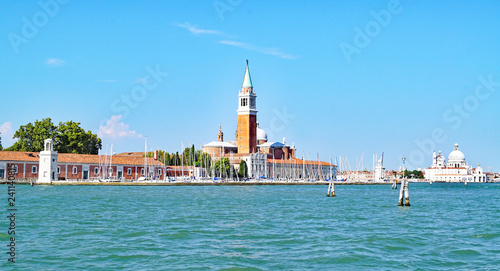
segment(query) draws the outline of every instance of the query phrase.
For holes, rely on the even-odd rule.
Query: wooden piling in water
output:
[[[409,191],[408,180],[403,179],[401,182],[400,194],[399,197],[398,206],[411,206],[409,200]],[[403,200],[404,198],[404,202],[403,204]]]
[[[329,185],[327,195],[327,197],[335,197],[335,187],[333,182],[330,182]]]
[[[410,206],[409,197],[409,184],[408,180],[405,180],[405,206]]]

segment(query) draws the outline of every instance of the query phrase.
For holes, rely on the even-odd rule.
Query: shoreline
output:
[[[322,181],[310,182],[258,182],[254,181],[240,182],[236,181],[214,182],[201,181],[191,182],[184,182],[180,181],[176,182],[99,182],[77,181],[55,181],[50,184],[41,184],[33,183],[33,185],[71,186],[242,186],[265,185],[327,185],[331,182]],[[392,185],[394,182],[358,182],[354,181],[348,182],[342,181],[344,182],[332,182],[336,185]],[[30,181],[26,180],[22,180],[18,181],[14,181],[14,185],[31,185]],[[5,181],[1,181],[0,184],[11,184],[11,182]],[[417,183],[429,183],[427,182],[414,182]],[[397,184],[401,184],[399,180]]]
[[[77,181],[55,181],[50,184],[33,183],[33,185],[72,186],[237,186],[260,185],[327,185],[330,183],[325,181],[307,182],[255,182],[251,181],[243,182],[232,181],[218,182],[194,181],[186,182],[99,182]],[[393,182],[332,182],[336,185],[391,185]],[[23,181],[14,181],[14,185],[31,185],[30,181],[21,180]],[[0,184],[12,184],[8,181],[1,181]]]
[[[99,182],[77,181],[55,181],[50,184],[42,184],[32,183],[35,185],[50,186],[48,185],[57,186],[248,186],[271,185],[329,185],[329,182],[324,181],[308,182],[257,182],[253,181],[241,182],[234,181],[218,182],[203,182],[199,181],[195,182],[184,182],[180,181],[176,182]],[[333,182],[334,185],[392,185],[394,182],[359,182],[353,181],[347,182]],[[14,185],[31,185],[30,181],[26,180],[14,181]],[[435,183],[464,184],[463,182],[432,182]],[[0,184],[10,185],[12,183],[8,181],[0,181]],[[429,181],[410,182],[411,183],[425,183],[429,184]],[[400,179],[396,182],[400,185]],[[496,182],[487,182],[491,184]]]

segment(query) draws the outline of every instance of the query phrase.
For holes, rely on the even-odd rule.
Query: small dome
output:
[[[461,162],[465,161],[465,157],[463,153],[459,150],[458,144],[456,143],[454,147],[454,150],[449,154],[448,158],[448,162]]]
[[[267,134],[264,130],[260,128],[259,124],[257,122],[257,141],[265,141],[269,140],[267,138]]]

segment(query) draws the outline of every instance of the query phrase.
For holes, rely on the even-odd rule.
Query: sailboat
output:
[[[147,137],[145,137],[145,145],[144,160],[144,164],[143,168],[144,172],[144,175],[138,178],[137,182],[151,182],[152,180],[150,177],[150,171],[148,163],[147,150]]]

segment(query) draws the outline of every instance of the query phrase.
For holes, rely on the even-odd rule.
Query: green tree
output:
[[[170,154],[167,153],[169,152],[164,152],[163,155],[163,164],[167,165],[166,166],[170,165]]]
[[[191,165],[190,161],[190,157],[191,149],[190,147],[186,147],[183,152],[181,157],[183,165]]]
[[[221,175],[221,171],[222,173],[222,177],[228,177],[230,172],[230,165],[228,157],[223,159],[220,159],[215,163],[215,167],[216,175],[219,176]]]
[[[46,118],[39,121],[35,121],[34,126],[31,122],[26,125],[22,125],[14,134],[14,138],[17,138],[17,142],[6,150],[16,151],[39,152],[43,150],[43,144],[44,140],[49,138],[55,141],[57,134],[57,128],[52,122],[50,118]]]
[[[181,165],[179,154],[177,151],[174,156],[173,154],[173,159],[171,161],[171,165]]]
[[[248,173],[248,170],[246,162],[243,160],[242,159],[239,166],[239,170],[238,174],[240,178],[246,178]]]
[[[208,172],[212,164],[212,160],[210,155],[206,153],[201,153],[201,151],[200,151],[198,156],[199,156],[198,160],[199,162],[199,166],[206,169]]]
[[[196,165],[197,160],[195,147],[194,144],[193,144],[190,151],[190,159],[191,165]]]
[[[3,150],[2,144],[1,141],[1,136],[0,137],[0,151]],[[1,135],[1,131],[0,134]]]
[[[71,121],[69,121],[64,123],[60,122],[57,128],[57,132],[56,141],[54,147],[58,152],[63,153],[93,154],[98,154],[98,150],[102,148],[102,143],[101,139],[97,137],[97,135],[91,133],[91,131],[86,132],[83,128],[80,127],[80,123]]]
[[[63,153],[97,154],[98,150],[102,148],[102,141],[94,134],[92,134],[90,130],[86,131],[80,127],[80,123],[69,121],[65,123],[60,122],[58,126],[55,126],[52,122],[50,118],[45,118],[40,121],[36,120],[34,124],[30,123],[23,125],[15,132],[14,137],[19,140],[7,150],[16,151],[20,151],[39,152],[43,150],[43,142],[47,139],[51,138],[54,142],[54,150]]]

